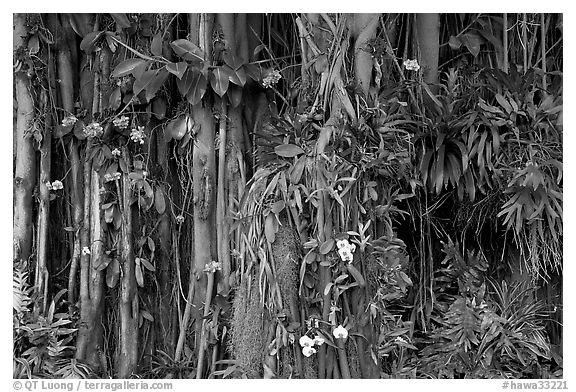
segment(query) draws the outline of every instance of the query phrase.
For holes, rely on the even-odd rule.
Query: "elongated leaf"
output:
[[[227,50],[224,54],[223,57],[224,61],[228,66],[234,70],[238,70],[239,69],[244,65],[245,61],[243,58],[235,56],[233,53]]]
[[[88,22],[89,17],[90,18],[91,14],[83,13],[72,13],[68,15],[70,24],[73,29],[80,37],[84,37],[92,31]]]
[[[113,288],[117,285],[119,280],[120,268],[119,263],[117,258],[114,258],[109,265],[109,268],[106,269],[106,283],[109,288]]]
[[[320,254],[322,254],[324,255],[328,253],[333,249],[335,241],[333,240],[335,239],[330,238],[321,244],[319,250]]]
[[[435,174],[435,179],[436,193],[439,194],[442,188],[444,177],[444,167],[445,149],[445,145],[441,145],[440,148],[438,152],[436,169]]]
[[[91,32],[86,35],[82,40],[80,44],[80,49],[86,52],[86,53],[90,53],[95,50],[95,47],[99,40],[104,36],[104,32],[102,31],[97,31],[95,32]]]
[[[347,268],[349,272],[354,278],[358,284],[361,288],[365,287],[366,282],[361,273],[352,264],[347,264]]]
[[[303,154],[304,152],[300,147],[292,144],[284,144],[276,147],[275,148],[275,153],[280,156],[289,158],[294,157],[300,154]]]
[[[153,38],[151,44],[151,53],[156,56],[162,56],[162,35],[161,33],[157,33]]]
[[[139,287],[144,287],[144,278],[142,268],[140,264],[138,263],[136,263],[135,268],[135,275],[137,283]]]
[[[178,39],[180,40],[173,41],[170,45],[176,54],[186,60],[191,61],[198,62],[204,60],[204,52],[200,48],[190,41],[185,39]]]
[[[267,240],[270,244],[274,243],[275,239],[275,236],[278,230],[278,223],[273,213],[271,213],[266,216],[265,223],[265,235]]]
[[[211,70],[209,76],[210,84],[215,93],[222,97],[226,92],[228,88],[229,82],[229,78],[230,74],[229,72],[230,68],[226,68],[223,66],[221,67],[217,67]]]
[[[162,86],[168,77],[169,73],[166,69],[166,67],[161,67],[156,73],[149,84],[146,88],[146,98],[149,102],[155,96],[157,92]]]
[[[165,199],[162,190],[158,186],[155,190],[155,196],[154,200],[156,209],[159,214],[163,214],[165,211],[166,206],[165,201]]]
[[[135,68],[139,66],[147,63],[147,61],[139,58],[132,58],[122,62],[116,66],[110,76],[113,77],[122,77],[133,73]]]
[[[125,13],[110,13],[110,14],[115,21],[117,25],[121,27],[122,28],[127,28],[131,27],[131,24],[128,18]]]
[[[238,107],[242,101],[243,92],[242,88],[233,84],[231,86],[230,84],[227,93],[228,97],[232,108]]]
[[[192,78],[190,82],[190,87],[186,95],[187,101],[192,105],[199,104],[207,89],[208,83],[203,73],[197,71],[193,73]]]
[[[166,69],[171,73],[175,75],[178,79],[182,79],[183,76],[187,68],[188,63],[184,62],[180,62],[176,63],[170,63],[166,65]],[[182,93],[183,95],[186,93]]]
[[[186,96],[191,86],[193,78],[194,78],[194,74],[193,70],[189,68],[184,73],[182,78],[181,79],[177,79],[176,83],[179,91],[182,96]]]

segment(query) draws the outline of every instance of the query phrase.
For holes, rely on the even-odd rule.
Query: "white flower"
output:
[[[148,174],[147,171],[143,171],[142,174],[144,178],[146,178]]]
[[[116,148],[111,152],[113,156],[117,158],[121,157],[122,154],[120,150]]]
[[[175,219],[177,224],[181,224],[183,223],[185,219],[183,215],[177,215]]]
[[[341,325],[338,326],[338,327],[334,329],[333,334],[336,339],[346,339],[348,335],[348,332],[346,328],[345,328]]]
[[[116,118],[113,120],[113,124],[117,127],[121,129],[125,129],[128,127],[129,123],[129,118],[126,116],[121,116],[120,118]]]
[[[85,246],[84,248],[83,246],[82,253],[84,255],[92,254],[91,253],[89,248]]]
[[[57,180],[56,180],[52,182],[52,189],[54,190],[58,190],[63,189],[63,183],[61,181]]]
[[[299,339],[299,344],[303,347],[310,347],[314,344],[314,340],[313,340],[309,337],[306,334]]]
[[[103,129],[100,125],[99,123],[94,122],[85,127],[84,130],[85,135],[89,138],[100,137],[103,133]]]
[[[418,63],[416,59],[412,60],[405,60],[403,63],[404,67],[408,70],[417,71],[420,69],[420,65]]]
[[[119,180],[121,177],[121,173],[117,172],[113,173],[106,173],[104,176],[105,183],[106,182],[110,182],[115,180]]]
[[[402,337],[398,336],[399,337],[396,337],[395,341],[402,342],[406,343],[406,342]]]
[[[262,83],[265,88],[268,88],[274,85],[280,80],[281,76],[280,72],[277,70],[270,70],[266,77],[265,76]]]
[[[307,346],[306,346],[302,348],[302,352],[304,356],[309,357],[315,353],[316,353],[316,351],[313,347]]]
[[[51,190],[53,189],[52,185],[49,180],[48,182],[45,183],[47,184],[45,184],[48,189]]]
[[[62,126],[72,126],[77,122],[77,118],[73,115],[69,115],[62,120]]]
[[[350,252],[354,253],[356,249],[356,245],[352,243],[352,244],[349,245],[349,248]]]
[[[349,262],[353,261],[353,255],[351,252],[349,247],[343,247],[338,250],[338,252],[340,256],[343,261],[349,261]]]
[[[135,142],[135,143],[144,144],[144,140],[145,136],[144,127],[142,126],[138,126],[137,129],[135,128],[132,129],[130,135],[131,140]]]
[[[338,249],[341,249],[345,247],[349,246],[348,240],[344,239],[342,240],[338,240],[336,244],[337,244]]]
[[[316,345],[320,346],[325,343],[325,339],[318,335],[314,337],[313,341],[314,345]]]
[[[217,271],[217,270],[221,270],[221,264],[220,262],[212,261],[206,264],[205,265],[204,272],[213,273]]]

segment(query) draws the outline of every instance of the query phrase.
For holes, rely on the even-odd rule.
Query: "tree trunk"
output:
[[[439,35],[440,29],[439,18],[439,14],[435,13],[427,13],[425,14],[417,14],[416,19],[418,40],[418,44],[420,52],[420,64],[423,69],[423,76],[424,80],[427,84],[431,84],[430,88],[433,92],[437,91],[437,87],[433,85],[438,84],[438,70],[439,48]]]
[[[33,190],[36,183],[36,160],[32,137],[29,133],[34,119],[34,104],[31,93],[31,82],[32,70],[28,70],[24,67],[14,75],[15,85],[15,97],[18,106],[16,128],[13,133],[16,144],[16,159],[14,165],[14,215],[13,224],[14,258],[26,260],[30,257],[32,250],[32,231],[33,227],[32,214],[32,200]],[[14,14],[14,50],[19,52],[26,51],[26,43],[25,39],[27,35],[26,20],[26,14]]]

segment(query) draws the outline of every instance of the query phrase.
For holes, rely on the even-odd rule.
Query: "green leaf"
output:
[[[159,214],[163,214],[165,211],[166,205],[164,196],[162,191],[160,187],[156,187],[155,192],[155,196],[154,200],[156,209]]]
[[[131,24],[128,18],[125,13],[110,13],[111,17],[115,20],[116,24],[122,28],[127,28],[131,27]]]
[[[110,76],[113,77],[120,77],[128,75],[132,73],[137,66],[147,63],[147,61],[139,58],[132,58],[124,61],[117,65],[114,69]]]
[[[320,254],[325,255],[330,252],[333,248],[335,243],[334,239],[330,238],[321,244],[319,250]]]
[[[161,97],[158,97],[152,101],[152,111],[156,118],[160,120],[161,120],[165,118],[166,110],[167,109],[165,100]]]
[[[166,69],[171,73],[175,75],[178,79],[182,79],[183,76],[187,68],[188,64],[185,62],[180,62],[176,63],[169,63],[166,65]],[[183,96],[186,93],[182,93]]]
[[[186,95],[187,100],[191,105],[195,105],[199,103],[206,92],[208,83],[203,73],[195,71],[190,82],[190,87]]]
[[[231,68],[234,70],[238,70],[239,69],[244,65],[245,61],[243,58],[235,56],[233,53],[228,50],[224,52],[223,58],[224,62]]]
[[[150,271],[155,272],[155,268],[153,264],[150,263],[147,259],[141,258],[140,257],[140,261],[143,266]]]
[[[157,33],[153,38],[151,44],[151,52],[153,55],[161,57],[162,55],[162,35],[161,33]]]
[[[285,144],[274,147],[275,153],[280,156],[289,158],[294,157],[300,154],[303,154],[304,152],[300,147],[292,144]]]
[[[236,71],[231,68],[227,66],[222,66],[225,70],[225,72],[228,72],[229,76],[229,80],[236,85],[243,87],[246,82],[246,72],[241,68],[237,70]]]
[[[444,176],[444,167],[445,149],[445,145],[441,145],[438,154],[436,163],[437,162],[435,174],[435,179],[436,193],[439,194],[442,188]]]
[[[462,44],[462,42],[459,37],[454,36],[450,36],[449,41],[449,45],[451,49],[455,50],[460,48]]]
[[[232,109],[237,107],[241,104],[242,100],[243,92],[242,88],[234,84],[229,86],[227,93]]]
[[[97,270],[97,271],[101,271],[105,269],[109,265],[112,260],[108,255],[104,254],[102,254],[94,263],[93,268]]]
[[[227,68],[221,67],[217,67],[211,70],[209,76],[210,84],[215,93],[222,97],[226,92],[228,88],[229,83],[229,79],[230,73],[227,71],[231,68]]]
[[[351,264],[347,264],[347,268],[349,272],[354,278],[358,284],[361,288],[365,287],[366,282],[361,273]]]
[[[182,116],[178,118],[168,123],[168,124],[164,130],[164,135],[166,141],[172,140],[170,139],[180,140],[184,137],[188,130],[187,123],[187,116]]]
[[[274,215],[274,214],[271,213],[266,216],[265,223],[265,235],[267,240],[270,244],[274,243],[275,239],[275,236],[278,230],[278,224],[277,220]]]
[[[186,96],[191,86],[194,75],[195,77],[193,70],[189,68],[184,73],[182,78],[176,80],[176,83],[179,91],[182,96]]]
[[[97,31],[95,32],[91,32],[86,35],[82,40],[80,44],[80,49],[86,52],[86,53],[90,53],[94,51],[95,47],[99,40],[103,37],[104,33],[103,31]]]
[[[169,73],[166,69],[166,67],[161,67],[156,73],[146,88],[146,98],[149,102],[153,98],[154,98],[157,92],[162,86],[168,77]]]
[[[111,267],[106,269],[106,283],[109,288],[113,288],[117,285],[119,280],[120,268],[119,263],[117,258],[114,258],[110,264],[108,265]]]
[[[501,106],[505,109],[508,114],[512,113],[513,109],[509,102],[500,94],[497,93],[495,96],[496,99]]]
[[[178,39],[180,40],[173,41],[170,45],[176,54],[186,60],[191,61],[200,62],[204,60],[204,52],[200,48],[190,41],[183,39]]]
[[[120,87],[116,87],[111,93],[109,99],[109,108],[115,111],[116,110],[120,107],[121,103],[121,91]]]
[[[142,268],[140,264],[138,263],[136,263],[135,268],[135,275],[137,283],[139,287],[144,287],[144,278]]]

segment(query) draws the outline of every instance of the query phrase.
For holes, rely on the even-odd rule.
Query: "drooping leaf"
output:
[[[117,258],[113,258],[109,265],[109,268],[106,269],[106,283],[109,288],[113,288],[117,285],[119,280],[120,270],[119,262]]]
[[[229,82],[229,78],[230,74],[229,72],[230,68],[226,68],[223,66],[219,66],[221,67],[216,67],[212,69],[209,75],[210,84],[215,93],[222,97],[226,92],[228,88]]]
[[[242,98],[243,92],[242,88],[233,84],[231,86],[230,84],[227,93],[228,97],[232,108],[238,107],[242,101]]]
[[[169,63],[166,65],[166,69],[171,73],[175,75],[178,79],[181,79],[185,72],[188,64],[185,62],[179,62],[177,63]]]
[[[335,242],[333,238],[329,238],[329,239],[323,242],[320,246],[319,250],[320,254],[324,255],[328,253],[333,249]]]
[[[267,240],[270,244],[274,243],[275,239],[275,236],[278,230],[278,222],[273,213],[271,213],[266,216],[265,221],[265,235]]]
[[[190,87],[186,95],[187,100],[191,105],[195,105],[199,103],[206,92],[208,83],[203,73],[198,71],[193,74]]]
[[[137,262],[134,267],[136,280],[139,287],[144,287],[144,278],[142,268],[140,263],[138,262]],[[140,261],[140,259],[138,257],[136,260]]]
[[[124,61],[117,65],[114,69],[110,76],[113,77],[120,77],[128,75],[134,72],[134,69],[139,66],[148,62],[144,59],[136,58],[132,58]]]
[[[80,37],[84,37],[93,30],[92,29],[89,23],[87,23],[90,14],[82,13],[72,13],[68,15],[70,24],[73,29]]]
[[[160,120],[164,119],[165,118],[166,110],[167,109],[165,100],[161,97],[158,97],[152,101],[152,111],[156,118]]]
[[[179,91],[182,96],[186,96],[190,88],[195,75],[193,70],[189,68],[184,73],[182,78],[176,80],[176,83]]]
[[[354,278],[360,287],[362,288],[366,285],[365,280],[360,272],[352,264],[347,264],[347,267],[348,271]]]
[[[250,64],[244,64],[243,67],[248,77],[257,82],[261,80],[262,78],[261,68],[258,65],[249,63]]]
[[[455,50],[460,48],[462,44],[462,42],[459,37],[455,36],[450,36],[449,40],[448,44],[449,43],[450,48]]]
[[[121,101],[121,91],[120,87],[116,87],[111,93],[109,99],[109,107],[113,110],[117,110],[120,106],[122,102]]]
[[[304,152],[300,147],[292,144],[284,144],[275,147],[275,153],[280,156],[289,158],[294,157],[300,154],[303,154]]]
[[[146,89],[146,98],[149,102],[155,96],[157,92],[162,86],[168,77],[169,73],[166,69],[166,67],[162,67],[157,71],[152,80]]]
[[[151,53],[156,56],[162,56],[162,35],[161,33],[157,33],[153,38],[151,44]]]
[[[190,41],[185,39],[179,39],[169,44],[176,54],[186,60],[191,61],[200,62],[204,60],[204,52],[196,45]]]
[[[163,214],[165,211],[166,206],[165,201],[165,199],[162,190],[158,186],[155,190],[155,196],[154,200],[156,209],[159,214]]]
[[[93,267],[95,269],[98,271],[101,271],[105,269],[110,264],[112,260],[109,256],[104,253],[102,253],[99,258],[95,260]]]
[[[244,85],[246,81],[246,75],[245,71],[241,68],[237,70],[236,71],[226,65],[222,67],[225,68],[225,72],[228,72],[229,76],[229,81],[236,85],[240,86],[244,86]]]
[[[170,122],[166,127],[164,131],[165,140],[169,141],[169,140],[173,139],[177,140],[181,140],[187,132],[188,129],[187,124],[187,116],[182,116]]]
[[[116,24],[122,28],[127,28],[131,27],[131,24],[128,18],[125,13],[110,13],[110,14],[116,23]]]
[[[238,70],[240,68],[244,65],[245,61],[243,58],[235,56],[233,53],[228,50],[224,52],[223,57],[224,62],[231,68],[234,70]]]
[[[82,40],[80,44],[80,49],[86,52],[86,53],[90,53],[95,50],[95,47],[98,42],[104,35],[104,31],[95,31],[88,33]]]

